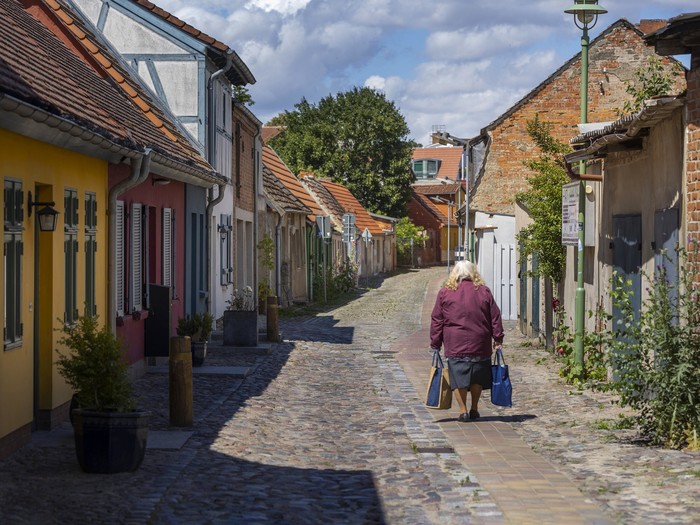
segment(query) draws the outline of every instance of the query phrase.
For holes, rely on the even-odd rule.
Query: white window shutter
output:
[[[116,306],[117,316],[124,316],[124,201],[117,201],[116,212],[116,247],[115,260],[115,286]]]
[[[130,291],[132,312],[137,312],[142,310],[142,274],[143,270],[142,265],[142,205],[139,203],[132,203],[131,218],[131,283]]]

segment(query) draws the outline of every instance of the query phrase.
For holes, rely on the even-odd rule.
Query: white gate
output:
[[[515,289],[517,273],[515,245],[506,243],[496,243],[493,232],[486,230],[480,236],[477,253],[477,264],[479,271],[490,289],[500,309],[503,320],[518,320]]]

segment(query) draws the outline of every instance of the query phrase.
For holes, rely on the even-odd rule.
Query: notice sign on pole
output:
[[[579,182],[574,182],[562,186],[562,245],[578,246],[578,219],[579,197]]]

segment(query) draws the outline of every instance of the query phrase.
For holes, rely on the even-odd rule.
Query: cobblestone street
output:
[[[248,368],[248,377],[200,374],[194,376],[194,426],[187,429],[168,428],[168,374],[148,372],[136,385],[141,407],[154,411],[150,431],[184,437],[180,447],[150,448],[140,469],[133,474],[89,475],[80,472],[68,429],[35,434],[31,444],[0,463],[0,524],[92,523],[242,523],[460,524],[467,523],[700,523],[700,453],[651,449],[634,444],[632,431],[608,430],[621,411],[607,394],[573,391],[556,377],[556,360],[546,351],[530,346],[518,335],[515,322],[509,321],[504,349],[514,382],[514,408],[497,409],[484,401],[481,421],[458,424],[456,407],[447,412],[433,412],[422,407],[423,381],[430,363],[425,320],[445,267],[401,273],[382,280],[346,305],[320,315],[285,319],[280,323],[285,342],[273,346],[270,354],[255,355],[217,346],[211,348],[206,365]],[[523,460],[538,466],[537,475],[558,488],[557,494],[535,481],[510,480],[511,469],[527,468]],[[501,470],[490,475],[477,458],[499,455]],[[496,441],[478,438],[496,434],[513,448],[494,450]]]

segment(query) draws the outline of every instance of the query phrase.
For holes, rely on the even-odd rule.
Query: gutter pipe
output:
[[[207,286],[207,292],[205,301],[206,307],[206,311],[211,312],[211,296],[213,288],[213,276],[211,270],[213,245],[211,235],[211,225],[213,208],[222,201],[225,195],[225,191],[226,183],[218,183],[218,195],[214,197],[213,185],[208,191],[207,204],[205,213],[206,258],[207,258],[206,267],[207,276],[206,280]],[[208,127],[207,160],[214,166],[216,155],[216,122],[214,112],[213,87],[214,81],[227,72],[233,67],[234,51],[228,48],[225,66],[214,73],[209,77],[207,84],[207,109]],[[228,180],[230,175],[222,174]]]

